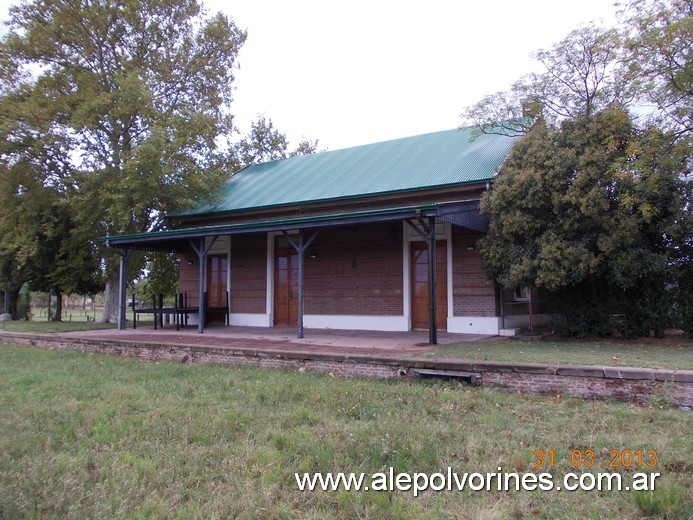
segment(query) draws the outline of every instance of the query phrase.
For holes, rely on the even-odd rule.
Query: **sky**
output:
[[[244,133],[260,114],[272,120],[276,128],[287,135],[292,147],[302,139],[318,140],[318,149],[336,149],[455,128],[462,124],[461,111],[488,94],[505,90],[523,75],[539,69],[529,53],[550,47],[583,23],[615,24],[613,0],[417,0],[206,0],[205,5],[210,12],[222,11],[249,34],[239,56],[240,67],[236,72],[234,100],[231,109],[238,127]],[[5,21],[10,0],[0,0],[0,19]]]

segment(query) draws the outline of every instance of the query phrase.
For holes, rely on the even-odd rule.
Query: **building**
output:
[[[438,329],[461,333],[497,334],[505,325],[503,295],[485,276],[477,245],[489,222],[478,210],[481,194],[489,188],[516,138],[498,135],[481,135],[471,140],[471,129],[463,128],[248,166],[230,177],[216,202],[169,215],[167,231],[107,237],[107,245],[121,253],[124,265],[131,249],[172,251],[180,254],[180,289],[186,296],[184,310],[201,333],[205,324],[216,319],[231,326],[296,326],[300,338],[304,327],[393,331],[429,329],[431,343],[435,343]],[[124,326],[125,292],[123,275],[121,279],[121,322]],[[527,313],[521,307],[512,314]]]

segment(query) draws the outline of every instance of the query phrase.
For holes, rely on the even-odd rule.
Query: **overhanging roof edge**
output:
[[[295,229],[314,229],[324,227],[396,221],[425,216],[433,216],[451,224],[482,232],[488,230],[488,217],[479,213],[479,199],[463,201],[431,204],[323,215],[318,215],[212,226],[202,226],[190,228],[125,235],[107,236],[98,239],[112,247],[130,247],[136,249],[153,249],[158,244],[174,245],[180,250],[181,244],[190,239],[217,236],[257,233]]]
[[[211,226],[204,226],[155,232],[100,237],[99,240],[113,246],[123,246],[168,241],[177,241],[201,237],[270,232],[291,229],[305,229],[323,227],[330,225],[346,225],[360,223],[392,221],[415,217],[419,213],[426,215],[435,215],[439,204],[429,204],[417,206],[335,214],[251,222],[238,224],[230,224]]]

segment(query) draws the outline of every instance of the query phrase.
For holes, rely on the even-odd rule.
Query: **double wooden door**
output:
[[[427,243],[420,241],[411,243],[411,304],[412,329],[429,329],[429,291],[428,258],[429,254]],[[437,307],[436,322],[439,330],[447,330],[447,251],[446,242],[442,240],[437,242],[436,253],[436,264],[437,294],[436,301]]]

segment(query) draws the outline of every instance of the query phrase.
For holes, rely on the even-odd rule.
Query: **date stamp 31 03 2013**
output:
[[[565,466],[575,468],[590,468],[596,465],[606,466],[615,470],[626,468],[642,469],[647,468],[655,468],[658,463],[658,455],[655,449],[644,450],[616,449],[605,450],[581,449],[572,449],[569,454],[563,458],[557,455],[554,449],[535,449],[532,454],[534,468],[552,468],[558,466]]]

